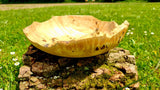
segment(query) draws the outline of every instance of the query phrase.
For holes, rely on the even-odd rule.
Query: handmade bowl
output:
[[[97,55],[104,53],[117,46],[122,39],[124,37],[129,25],[130,24],[126,21],[120,25],[113,21],[112,22],[102,21],[92,16],[82,15],[68,15],[64,16],[54,16],[50,19],[47,21],[41,23],[37,22],[33,22],[30,26],[26,27],[23,31],[26,36],[34,46],[45,52],[50,54],[59,56],[76,58],[81,57],[89,57]]]

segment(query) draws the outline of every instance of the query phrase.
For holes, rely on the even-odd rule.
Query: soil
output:
[[[44,4],[0,4],[0,10],[4,11],[5,10],[18,9],[22,9],[31,8],[35,8],[48,7],[56,6],[69,5],[87,5],[100,4],[105,4],[103,3],[48,3]]]

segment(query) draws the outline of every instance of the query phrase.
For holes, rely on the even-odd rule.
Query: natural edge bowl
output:
[[[97,55],[104,53],[117,46],[122,39],[124,37],[129,25],[128,21],[123,21],[125,22],[120,25],[119,25],[115,22],[114,21],[110,22],[98,20],[98,19],[92,16],[84,15],[68,15],[64,16],[54,16],[50,19],[47,21],[41,23],[37,22],[33,22],[30,26],[26,27],[23,31],[26,36],[33,45],[41,50],[50,54],[59,56],[76,58],[85,57],[89,57]]]

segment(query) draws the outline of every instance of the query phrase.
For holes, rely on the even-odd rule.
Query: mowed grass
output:
[[[140,82],[140,90],[152,89],[160,87],[160,69],[158,65],[160,55],[159,51],[160,45],[160,3],[114,3],[116,4],[87,5],[65,6],[58,6],[43,8],[32,9],[16,10],[0,11],[0,89],[9,90],[13,90],[18,89],[18,78],[17,78],[20,66],[24,65],[22,64],[22,55],[27,51],[27,47],[31,44],[26,38],[22,31],[26,26],[30,25],[34,21],[40,22],[45,21],[49,19],[53,16],[66,15],[92,15],[97,18],[101,20],[110,21],[116,21],[120,25],[124,20],[128,20],[130,24],[129,30],[124,38],[118,47],[130,50],[131,54],[135,55],[139,74],[139,79],[143,79]],[[18,62],[20,63],[18,66]]]

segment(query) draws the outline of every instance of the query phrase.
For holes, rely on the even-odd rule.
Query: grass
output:
[[[92,15],[101,20],[111,21],[115,21],[120,24],[125,20],[128,20],[130,23],[129,31],[128,32],[118,47],[122,47],[122,48],[130,50],[130,52],[136,56],[137,65],[138,67],[139,79],[143,79],[140,82],[140,90],[152,89],[160,87],[160,68],[155,68],[159,61],[160,55],[159,51],[160,45],[160,27],[159,23],[160,19],[160,3],[117,3],[115,4],[92,5],[69,6],[58,6],[43,8],[16,10],[0,11],[0,50],[1,48],[0,55],[0,88],[3,88],[5,90],[14,90],[18,89],[18,79],[17,79],[19,68],[22,64],[22,55],[26,52],[27,48],[30,44],[30,43],[26,38],[22,31],[25,27],[29,25],[34,21],[38,21],[40,22],[45,21],[51,18],[51,16],[62,15]],[[20,65],[13,65],[17,62],[20,62]],[[15,54],[11,55],[10,51],[11,52],[15,52]],[[19,59],[14,61],[13,62],[13,58]]]

